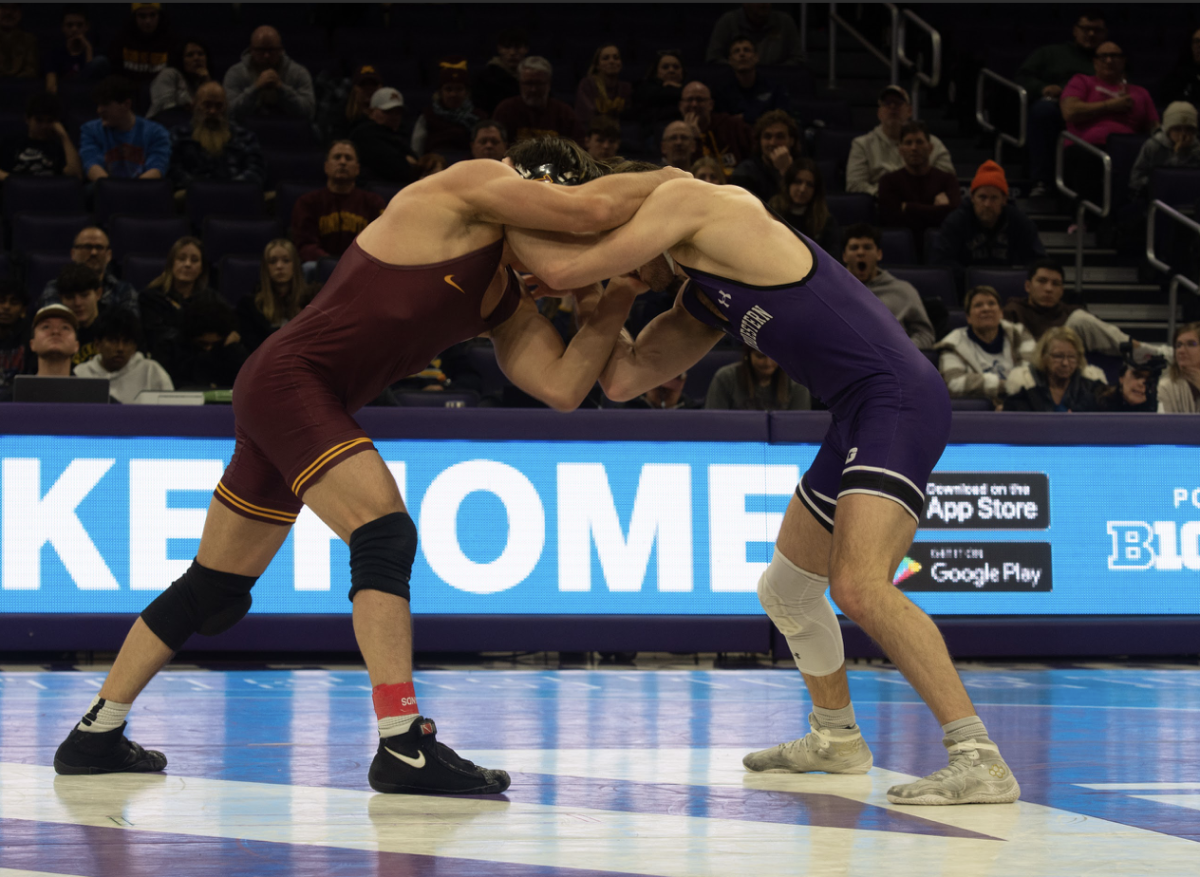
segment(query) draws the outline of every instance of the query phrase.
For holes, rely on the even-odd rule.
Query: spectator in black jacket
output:
[[[727,57],[729,68],[718,75],[714,91],[716,109],[721,112],[742,116],[747,123],[754,124],[765,113],[775,110],[786,110],[789,100],[787,89],[758,71],[759,57],[753,40],[744,35],[735,38],[729,47]]]
[[[196,89],[193,119],[189,124],[177,126],[171,132],[171,160],[167,175],[175,189],[183,189],[196,180],[264,182],[265,176],[264,158],[256,134],[229,120],[225,90],[219,83],[211,81]]]
[[[930,260],[934,265],[947,265],[960,269],[970,266],[993,266],[997,267],[1024,266],[1046,254],[1034,223],[1014,204],[1008,203],[1009,188],[1003,169],[991,159],[981,165],[972,181],[970,199],[949,215],[941,225]]]
[[[184,311],[183,331],[185,343],[178,359],[178,374],[170,375],[177,389],[231,389],[238,372],[249,355],[235,330],[235,317],[228,305],[218,299],[189,302]]]
[[[827,205],[823,180],[816,162],[807,158],[797,158],[785,173],[781,191],[767,203],[791,226],[817,243],[825,252],[836,255],[843,246],[842,231]]]
[[[1006,380],[1007,398],[1002,407],[1006,411],[1065,412],[1081,412],[1101,410],[1101,401],[1107,390],[1102,370],[1087,364],[1082,341],[1070,328],[1056,327],[1047,331],[1039,341],[1031,363],[1015,368]]]
[[[1166,106],[1175,101],[1184,101],[1196,106],[1200,106],[1200,29],[1196,29],[1191,35],[1188,43],[1181,55],[1179,63],[1162,81],[1159,91],[1159,105]]]
[[[643,137],[650,138],[658,126],[679,118],[679,106],[682,94],[684,69],[679,51],[666,49],[659,51],[655,60],[644,80],[635,86],[632,96],[633,106],[632,117],[643,125]]]
[[[491,114],[502,101],[520,94],[517,73],[518,64],[529,54],[529,41],[526,32],[518,28],[510,28],[500,32],[496,38],[497,47],[496,54],[477,75],[472,91],[476,105],[482,113]]]
[[[243,297],[237,304],[238,329],[247,350],[252,353],[272,334],[296,316],[311,300],[316,291],[306,283],[297,249],[292,242],[283,237],[268,242],[263,254],[259,283],[254,295]]]
[[[799,128],[790,115],[784,110],[776,109],[765,113],[756,121],[753,133],[753,155],[736,166],[729,181],[750,191],[766,203],[783,189],[783,177],[802,152]]]
[[[417,160],[406,139],[400,133],[404,112],[404,98],[396,88],[380,88],[372,96],[367,120],[358,125],[352,132],[350,138],[357,148],[360,163],[364,171],[371,179],[404,185],[418,178]]]

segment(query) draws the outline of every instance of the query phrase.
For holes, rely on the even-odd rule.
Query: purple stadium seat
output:
[[[38,177],[12,176],[4,181],[3,216],[9,225],[17,214],[76,214],[84,212],[83,189],[81,181],[71,177]]]
[[[915,248],[911,230],[907,228],[883,228],[881,232],[881,244],[884,260],[887,264],[912,265],[917,263]]]
[[[317,279],[322,283],[326,282],[330,277],[336,268],[339,260],[332,257],[325,257],[318,260],[317,267]]]
[[[1148,137],[1143,134],[1110,134],[1104,146],[1112,161],[1112,197],[1114,207],[1124,206],[1129,200],[1129,186],[1130,174],[1142,147]]]
[[[850,106],[845,100],[800,99],[793,102],[793,110],[805,126],[818,122],[822,123],[820,134],[835,128],[838,134],[846,135],[845,156],[849,154],[849,141],[863,132],[852,132],[852,116]],[[819,157],[835,157],[823,155]]]
[[[27,132],[27,125],[23,113],[19,112],[0,112],[0,138],[23,134]]]
[[[68,251],[58,252],[30,252],[25,254],[25,286],[31,300],[36,302],[48,282],[57,277],[62,268],[71,261]]]
[[[910,283],[918,290],[922,298],[931,298],[940,299],[949,310],[961,309],[956,285],[952,269],[945,267],[929,267],[897,266],[886,269],[894,276]]]
[[[18,254],[34,251],[51,252],[59,252],[69,256],[76,235],[82,229],[92,224],[90,215],[82,213],[61,215],[20,214],[14,217],[12,225],[12,250]]]
[[[470,391],[414,391],[395,394],[401,407],[435,407],[456,408],[477,407],[479,400],[478,394]]]
[[[742,355],[740,350],[723,349],[710,351],[698,362],[688,369],[684,389],[684,394],[702,403],[707,394],[708,387],[715,373],[722,367],[741,359]]]
[[[964,398],[952,398],[951,403],[952,411],[994,411],[994,407],[993,403],[986,399]]]
[[[165,253],[161,255],[128,255],[122,260],[121,278],[132,285],[139,292],[145,290],[151,282],[163,273],[165,266]]]
[[[832,161],[835,172],[833,177],[825,179],[827,193],[845,191],[845,173],[852,141],[857,134],[852,131],[831,129],[826,127],[816,130],[814,146],[814,158],[818,161]]]
[[[281,118],[251,118],[244,121],[244,126],[256,135],[262,149],[280,151],[306,151],[320,148],[320,144],[311,123],[303,119]]]
[[[205,252],[211,263],[219,263],[224,256],[232,254],[261,256],[264,249],[271,240],[280,236],[278,226],[274,219],[228,219],[209,215],[203,222],[203,239]]]
[[[965,286],[967,290],[979,285],[991,286],[999,292],[1002,306],[1012,299],[1022,299],[1026,297],[1025,285],[1027,272],[1022,268],[990,268],[968,267],[965,274]]]
[[[856,223],[875,223],[875,201],[873,197],[865,193],[827,194],[826,201],[830,211],[839,225],[843,227]]]
[[[262,260],[261,255],[226,255],[219,262],[219,292],[232,305],[236,305],[241,298],[253,294],[260,280]]]
[[[490,343],[473,345],[467,350],[466,357],[472,368],[482,378],[482,392],[486,395],[502,391],[504,387],[510,384],[507,377],[500,368],[497,362],[493,348]]]
[[[1171,206],[1194,206],[1200,199],[1200,169],[1188,168],[1170,168],[1160,167],[1153,171],[1150,182],[1150,195],[1152,199],[1162,201]]]
[[[281,182],[276,186],[275,209],[276,221],[281,229],[290,229],[292,215],[295,203],[302,195],[319,188],[325,183],[323,178],[319,183],[288,181]]]
[[[264,212],[262,188],[259,184],[250,182],[227,182],[195,181],[187,188],[186,215],[193,229],[200,230],[206,216],[234,217],[245,220],[260,219]]]
[[[171,217],[176,215],[172,186],[167,180],[143,180],[101,179],[96,182],[94,204],[97,224],[107,227],[109,217],[118,214]]]
[[[162,258],[176,241],[190,233],[188,222],[183,217],[173,216],[166,217],[116,214],[109,218],[108,231],[113,251],[113,257],[119,264],[128,254],[151,255]]]
[[[326,183],[326,177],[324,171],[324,152],[317,150],[300,152],[292,151],[264,150],[267,189],[277,188],[279,183],[284,181],[309,183],[309,189],[320,187]]]

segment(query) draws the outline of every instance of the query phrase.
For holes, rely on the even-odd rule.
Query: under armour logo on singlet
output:
[[[722,290],[718,290],[719,304],[723,307],[728,307],[731,300],[731,295]]]
[[[453,278],[453,274],[449,274],[444,277],[444,281],[449,285],[456,289],[460,292],[465,294],[465,290],[462,289],[459,285],[454,282]]]

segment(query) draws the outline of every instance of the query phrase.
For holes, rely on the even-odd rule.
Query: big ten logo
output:
[[[1165,571],[1200,570],[1200,521],[1190,521],[1180,524],[1174,521],[1109,521],[1106,529],[1111,539],[1111,552],[1108,559],[1108,568],[1114,570],[1147,570],[1152,569]]]

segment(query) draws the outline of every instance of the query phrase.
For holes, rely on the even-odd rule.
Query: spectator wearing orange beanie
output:
[[[988,160],[979,167],[972,181],[970,198],[948,216],[940,228],[930,256],[931,264],[948,265],[961,270],[969,266],[1008,267],[1015,266],[1022,267],[1046,253],[1033,222],[1013,204],[1008,203],[1009,187],[1004,169],[994,161]]]

